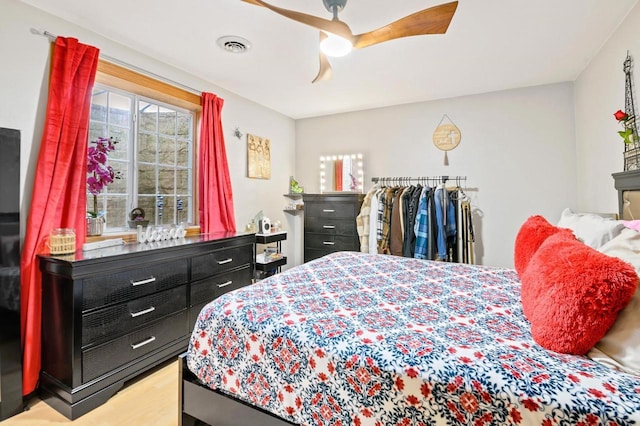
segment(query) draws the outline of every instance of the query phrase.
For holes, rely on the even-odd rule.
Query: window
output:
[[[90,118],[89,142],[101,137],[112,137],[117,141],[114,151],[109,153],[109,164],[114,170],[118,178],[104,188],[97,198],[98,211],[104,212],[107,231],[128,230],[129,213],[135,208],[142,208],[150,225],[163,225],[195,222],[193,154],[195,150],[194,130],[199,106],[189,104],[179,100],[173,102],[172,96],[161,96],[161,100],[145,95],[144,84],[126,84],[105,84],[99,81],[114,82],[107,76],[100,79],[100,71],[93,89]],[[93,211],[94,196],[88,193],[87,210]],[[132,73],[139,78],[149,78]]]

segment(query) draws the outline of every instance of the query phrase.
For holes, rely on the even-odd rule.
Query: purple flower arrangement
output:
[[[108,154],[115,149],[115,145],[119,142],[112,137],[110,138],[99,137],[96,141],[91,141],[87,154],[88,158],[87,175],[87,186],[89,191],[93,196],[93,211],[88,211],[87,215],[94,218],[98,217],[97,202],[97,195],[100,194],[105,187],[119,177],[108,163]]]

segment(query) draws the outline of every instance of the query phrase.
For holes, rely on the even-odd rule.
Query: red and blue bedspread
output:
[[[342,252],[301,265],[248,287],[226,294],[206,306],[199,315],[189,346],[188,367],[203,383],[263,408],[291,422],[304,425],[586,425],[623,425],[640,423],[640,377],[614,371],[583,357],[559,354],[543,349],[533,341],[521,310],[519,281],[515,270],[385,256]]]

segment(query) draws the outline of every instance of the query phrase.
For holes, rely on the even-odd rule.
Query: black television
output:
[[[21,411],[23,407],[22,388],[22,370],[20,336],[20,147],[20,132],[14,129],[0,128],[0,421]]]

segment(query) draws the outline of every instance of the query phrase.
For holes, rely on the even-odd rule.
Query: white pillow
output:
[[[562,213],[557,226],[563,228],[567,228],[573,231],[574,235],[586,244],[593,248],[597,249],[612,239],[619,235],[624,227],[622,221],[602,217],[596,214],[586,213],[574,213],[571,209],[567,208]]]
[[[607,333],[586,356],[605,365],[636,375],[640,375],[640,289],[637,289],[629,304],[620,312],[616,321]],[[599,251],[605,254],[619,258],[631,264],[640,276],[640,233],[634,230],[625,228],[619,235],[601,247]]]

